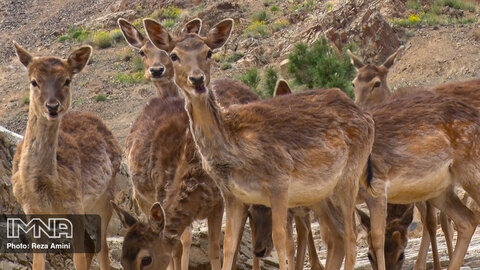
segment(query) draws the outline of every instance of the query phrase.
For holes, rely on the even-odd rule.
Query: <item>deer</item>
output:
[[[402,94],[368,109],[375,121],[376,133],[372,153],[373,180],[366,201],[370,211],[371,230],[369,234],[372,252],[370,254],[373,269],[385,269],[385,235],[386,203],[403,204],[427,201],[450,217],[457,227],[458,239],[448,269],[459,269],[461,265],[473,233],[478,223],[478,217],[463,204],[453,190],[453,184],[459,183],[478,204],[480,183],[475,177],[478,173],[476,159],[476,148],[471,146],[477,139],[479,111],[454,96],[426,91]]]
[[[114,197],[115,177],[120,168],[122,150],[117,140],[101,118],[91,113],[70,111],[71,97],[71,83],[75,75],[82,71],[87,64],[92,52],[91,46],[83,46],[71,52],[66,59],[48,56],[34,56],[14,41],[13,43],[19,61],[27,68],[30,87],[30,101],[27,126],[23,140],[19,142],[13,161],[11,183],[12,181],[13,193],[26,215],[55,214],[73,214],[77,215],[94,214],[101,216],[101,245],[98,257],[100,269],[105,270],[110,267],[106,237],[108,224],[112,214],[112,208],[109,202]],[[74,269],[89,269],[94,254],[77,252],[73,254]],[[33,253],[33,270],[45,269],[45,253]],[[74,229],[74,234],[79,236],[74,237],[74,242],[78,241],[79,245],[84,245],[84,233]]]
[[[153,82],[157,89],[157,97],[151,99],[144,108],[133,124],[126,144],[127,162],[130,168],[134,199],[143,213],[149,215],[151,206],[156,202],[169,203],[166,192],[173,183],[179,168],[184,167],[187,161],[197,166],[190,169],[194,172],[177,181],[186,181],[191,177],[206,178],[198,164],[183,156],[195,152],[195,148],[189,141],[187,126],[188,121],[185,111],[183,98],[179,96],[177,88],[173,81],[173,73],[172,63],[166,51],[154,47],[134,26],[124,19],[119,19],[118,24],[127,42],[133,47],[140,51],[145,70],[145,77]],[[204,212],[209,213],[209,230],[213,231],[210,239],[212,269],[220,269],[218,258],[215,251],[218,247],[218,238],[223,210],[220,206],[221,197],[218,192],[210,192],[217,189],[213,181],[209,183],[209,191],[204,191],[208,198],[218,206],[204,205],[198,212],[194,211],[188,215],[182,215],[181,223],[174,226],[183,228],[183,223],[190,224],[183,231],[180,239],[183,247],[174,254],[175,269],[188,269],[188,263],[191,240],[191,225],[194,220],[208,218]],[[229,106],[235,103],[246,103],[259,98],[243,84],[230,79],[219,79],[212,83],[213,88],[223,106]],[[188,22],[182,30],[182,34],[200,32],[202,21],[197,18]],[[127,247],[131,244],[127,242],[123,244]]]
[[[213,93],[209,88],[212,50],[222,47],[228,39],[233,28],[233,19],[222,20],[210,29],[205,37],[192,33],[174,40],[166,29],[153,19],[144,19],[144,26],[151,42],[158,48],[169,51],[174,69],[174,79],[185,97],[185,109],[188,115],[190,130],[201,159],[203,167],[221,189],[225,201],[226,221],[224,244],[224,261],[222,269],[232,269],[234,254],[238,243],[241,220],[247,204],[260,204],[272,208],[272,235],[274,246],[277,251],[280,269],[284,270],[294,265],[291,254],[286,259],[287,219],[287,209],[299,206],[311,206],[316,213],[321,211],[320,205],[323,199],[332,196],[342,198],[341,210],[344,220],[345,258],[345,269],[353,269],[356,255],[356,239],[353,224],[354,206],[359,184],[368,185],[368,162],[374,135],[374,124],[369,114],[362,111],[340,89],[325,89],[281,96],[271,99],[223,108],[219,106]]]
[[[352,63],[357,70],[357,75],[353,82],[355,89],[356,102],[362,106],[367,107],[384,102],[387,98],[394,98],[396,94],[410,93],[423,90],[419,88],[405,88],[397,90],[392,97],[392,93],[389,88],[387,82],[388,71],[393,65],[397,56],[403,49],[401,46],[397,51],[390,56],[382,65],[378,66],[371,64],[364,64],[362,60],[348,51]],[[434,260],[434,269],[441,269],[435,238],[436,230],[436,217],[434,208],[427,202],[426,204],[422,203],[416,203],[422,218],[422,222],[424,226],[421,245],[415,266],[415,269],[425,269],[429,242],[432,238],[432,252]],[[480,87],[478,79],[468,82],[440,85],[430,90],[435,92],[454,95],[459,98],[463,98],[467,102],[480,109],[478,85]],[[445,235],[449,257],[453,255],[453,234],[450,223],[448,219],[442,211],[440,217],[441,225]],[[396,247],[402,247],[401,245]]]

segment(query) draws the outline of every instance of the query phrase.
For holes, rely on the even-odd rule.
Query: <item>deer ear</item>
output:
[[[118,216],[122,223],[125,228],[128,228],[132,226],[138,222],[138,220],[127,212],[127,211],[121,208],[112,201],[110,201],[111,204]]]
[[[125,39],[129,45],[135,48],[139,49],[145,44],[146,38],[137,30],[135,26],[134,26],[126,20],[120,17],[117,21],[119,27]]]
[[[212,49],[216,49],[222,47],[226,42],[229,38],[233,29],[234,24],[234,20],[230,18],[228,19],[223,20],[214,26],[208,33],[205,41],[208,46]]]
[[[158,48],[166,51],[171,52],[175,46],[175,43],[172,38],[168,32],[161,24],[156,21],[152,19],[147,18],[143,20],[145,31],[147,32],[148,37],[152,43]]]
[[[364,212],[358,209],[356,209],[356,210],[360,217],[361,223],[364,228],[367,232],[370,232],[371,229],[370,220],[369,216]]]
[[[399,231],[394,231],[392,235],[392,239],[393,239],[395,243],[400,244],[401,244],[402,241],[401,234]]]
[[[364,65],[363,61],[352,53],[350,50],[347,50],[347,52],[350,58],[351,62],[357,70],[363,67]]]
[[[387,58],[387,60],[381,65],[387,69],[390,69],[393,65],[397,56],[404,48],[404,46],[400,46],[392,55]]]
[[[414,204],[411,204],[408,208],[403,214],[400,220],[400,223],[405,226],[407,227],[411,224],[413,220],[414,208]]]
[[[185,26],[183,27],[181,32],[184,34],[192,33],[199,34],[201,30],[202,24],[202,20],[199,18],[195,18],[185,24]]]
[[[31,54],[26,50],[19,45],[16,41],[13,41],[14,46],[16,51],[17,56],[21,63],[26,67],[32,62],[33,58]]]
[[[90,58],[92,51],[92,47],[90,46],[82,46],[74,51],[68,56],[67,61],[71,68],[73,73],[74,74],[78,73],[83,70],[83,69],[88,62]]]
[[[164,231],[166,217],[163,209],[159,202],[155,202],[157,203],[154,203],[152,207],[151,207],[149,220],[154,230],[160,233]]]
[[[285,80],[279,79],[281,80],[278,80],[276,85],[275,88],[273,96],[285,95],[288,94],[292,93],[292,92],[288,84]]]

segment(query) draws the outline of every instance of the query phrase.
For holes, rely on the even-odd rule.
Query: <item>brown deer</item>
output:
[[[190,33],[179,39],[172,39],[167,30],[154,20],[145,18],[144,25],[149,38],[156,47],[169,51],[173,62],[176,84],[181,88],[186,101],[185,108],[190,120],[190,129],[204,168],[222,190],[226,209],[226,220],[223,269],[232,269],[234,256],[246,204],[261,204],[272,208],[272,233],[274,245],[279,257],[280,269],[286,270],[287,208],[310,205],[317,213],[322,200],[333,195],[342,199],[342,214],[345,226],[345,269],[353,269],[356,255],[356,240],[353,223],[354,206],[360,179],[365,179],[367,163],[374,135],[373,121],[368,114],[364,113],[339,89],[326,89],[276,97],[272,99],[223,108],[218,105],[214,94],[209,88],[212,50],[219,48],[227,41],[233,28],[233,19],[226,19],[214,26],[205,37]],[[292,267],[293,258],[289,256],[289,262]]]
[[[357,75],[353,82],[356,103],[365,108],[384,102],[388,99],[395,98],[396,95],[400,95],[417,92],[423,90],[420,88],[402,88],[397,90],[393,95],[388,86],[387,79],[389,69],[392,67],[398,54],[404,49],[401,46],[397,51],[390,56],[383,64],[379,66],[372,64],[364,64],[363,61],[348,51],[352,63],[357,70]],[[428,251],[428,246],[431,240],[433,257],[435,269],[441,269],[440,262],[436,245],[436,216],[434,208],[427,201],[426,203],[418,202],[416,204],[421,214],[424,227],[421,244],[415,266],[415,269],[424,269],[426,265],[426,259]],[[443,231],[445,234],[449,255],[453,254],[452,239],[452,232],[447,218],[443,212],[440,216]],[[397,263],[397,268],[402,266],[403,260],[390,262],[396,258],[389,256],[385,256],[387,265],[393,265]],[[395,248],[405,248],[407,245],[396,245]],[[399,254],[403,251],[393,251],[393,253]],[[408,239],[406,234],[401,239]],[[388,246],[389,251],[394,247]],[[391,238],[391,235],[386,235],[387,238]],[[407,229],[401,231],[407,233]],[[391,231],[387,230],[387,234]]]
[[[106,230],[113,211],[109,201],[113,198],[116,174],[119,170],[121,159],[121,148],[116,139],[100,118],[93,114],[81,112],[68,112],[71,102],[71,82],[75,74],[79,73],[88,62],[92,50],[90,46],[84,46],[74,51],[65,59],[54,57],[34,57],[14,41],[15,50],[20,61],[27,69],[30,86],[30,100],[28,120],[24,139],[19,143],[13,160],[12,175],[13,192],[26,214],[96,214],[101,216],[101,247],[99,255],[100,269],[109,269],[110,265],[106,237]],[[73,253],[75,269],[89,269],[94,253]],[[33,253],[33,269],[45,269],[45,255],[41,253]],[[83,242],[83,232],[81,237],[75,237],[75,241]]]
[[[385,238],[385,247],[386,269],[393,270],[401,270],[405,259],[405,251],[408,241],[408,228],[413,219],[413,204],[408,204],[404,205],[398,204],[388,204],[387,209],[387,216]],[[357,209],[362,225],[369,234],[371,233],[370,218],[367,214],[362,211]],[[368,257],[372,265],[375,265],[374,260],[371,254],[374,252],[372,248],[371,237],[366,238],[369,243],[369,249]]]
[[[133,25],[123,18],[119,18],[117,22],[120,29],[127,43],[132,47],[138,50],[141,57],[144,68],[144,77],[153,83],[157,91],[157,96],[160,97],[177,96],[178,94],[177,88],[173,81],[173,66],[166,51],[160,50],[153,46],[149,40],[142,35],[140,31],[136,29]],[[202,23],[201,19],[196,18],[186,23],[186,24],[182,29],[182,34],[189,33],[199,33],[201,29]],[[153,203],[148,205],[149,208]]]
[[[419,91],[398,96],[381,104],[370,107],[375,122],[376,132],[372,153],[373,177],[371,192],[376,196],[367,198],[366,202],[369,207],[371,220],[371,242],[374,252],[370,254],[376,265],[372,265],[374,269],[385,269],[384,249],[386,210],[386,202],[400,204],[427,201],[450,217],[457,226],[458,238],[448,269],[459,269],[461,265],[473,233],[478,223],[478,219],[459,199],[453,190],[452,184],[459,183],[476,202],[480,202],[480,183],[477,177],[480,167],[478,163],[477,134],[480,130],[478,123],[479,111],[475,108],[470,106],[451,95],[438,94],[430,91]]]

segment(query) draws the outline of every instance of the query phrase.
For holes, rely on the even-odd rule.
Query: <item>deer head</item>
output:
[[[366,107],[383,102],[391,93],[387,83],[387,77],[389,69],[392,67],[399,52],[404,48],[400,47],[397,51],[387,58],[387,59],[383,64],[379,66],[372,64],[364,64],[363,61],[356,56],[349,50],[347,51],[350,57],[352,63],[357,70],[357,74],[353,82],[355,97],[355,102],[362,107]]]
[[[62,59],[55,57],[34,57],[26,50],[14,41],[14,46],[18,57],[21,63],[27,68],[30,85],[30,112],[39,117],[43,117],[52,121],[56,121],[69,109],[71,101],[71,96],[70,85],[74,75],[80,72],[86,65],[90,57],[92,50],[91,46],[83,46],[73,51],[66,59]]]
[[[405,251],[408,241],[408,228],[413,219],[413,204],[409,205],[403,205],[405,210],[403,214],[399,217],[393,217],[387,220],[385,236],[385,243],[384,247],[385,253],[385,263],[386,269],[393,270],[401,270],[405,259]],[[368,237],[367,238],[369,246],[368,258],[373,269],[377,270],[377,264],[372,244],[371,235],[370,219],[367,214],[357,209],[357,211],[360,216],[362,225],[368,233]],[[388,208],[389,214],[392,210],[392,205],[388,204]]]
[[[195,33],[189,33],[177,39],[173,39],[166,29],[153,19],[144,19],[144,27],[151,42],[158,48],[170,52],[170,58],[173,63],[175,78],[175,82],[183,91],[186,96],[193,96],[204,95],[210,82],[210,71],[212,50],[222,47],[228,39],[232,31],[234,23],[232,19],[225,19],[213,27],[208,33],[205,38]]]
[[[173,250],[181,243],[177,237],[169,237],[164,234],[165,220],[165,214],[163,208],[158,202],[153,205],[150,211],[148,223],[141,222],[126,211],[118,206],[113,202],[111,202],[114,209],[118,215],[124,227],[128,228],[128,232],[125,235],[122,248],[121,263],[124,269],[129,270],[150,270],[148,269],[162,270],[166,269],[169,265]]]
[[[146,38],[133,25],[123,18],[119,18],[117,22],[120,29],[125,39],[130,46],[138,50],[141,57],[145,72],[144,75],[145,79],[152,81],[167,82],[171,81],[173,78],[173,66],[168,54],[169,52],[157,48]],[[182,30],[182,34],[194,33],[198,34],[201,29],[202,21],[197,18],[186,23]]]

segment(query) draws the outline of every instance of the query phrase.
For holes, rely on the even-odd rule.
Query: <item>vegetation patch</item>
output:
[[[251,67],[253,68],[249,68],[242,73],[238,75],[237,74],[237,78],[248,86],[254,91],[256,92],[256,91],[261,79],[259,73],[258,69],[255,67]]]
[[[265,22],[261,21],[254,21],[250,23],[244,31],[244,35],[248,37],[254,37],[258,38],[261,37],[265,37],[269,35],[269,30]]]
[[[151,17],[155,18],[166,19],[170,19],[175,20],[179,18],[182,12],[183,11],[179,8],[172,5],[167,5],[169,6],[165,7],[159,9],[155,11],[151,14]]]
[[[20,97],[19,102],[20,105],[22,106],[29,105],[30,101],[29,97],[29,93],[26,94]]]
[[[131,73],[126,73],[120,72],[116,74],[114,80],[118,83],[126,85],[139,84],[144,82],[144,72],[142,71],[139,71]]]
[[[346,52],[347,48],[355,52],[355,44],[347,44],[342,50],[340,58],[330,46],[326,38],[322,38],[313,43],[310,48],[304,43],[300,43],[296,45],[294,51],[288,55],[289,62],[287,66],[288,73],[292,75],[297,84],[305,85],[309,88],[338,87],[353,99],[353,88],[351,83],[355,76],[355,71]]]
[[[251,88],[259,97],[263,99],[272,97],[275,89],[276,83],[279,78],[278,74],[276,69],[272,67],[268,67],[261,73],[256,67],[252,67],[237,75],[236,77],[241,81]]]
[[[101,102],[106,101],[107,98],[105,94],[101,93],[99,94],[94,96],[93,99],[98,102]]]
[[[272,25],[272,30],[275,32],[287,27],[289,25],[289,21],[287,19],[281,18],[283,19],[279,19],[275,20],[273,24]]]

